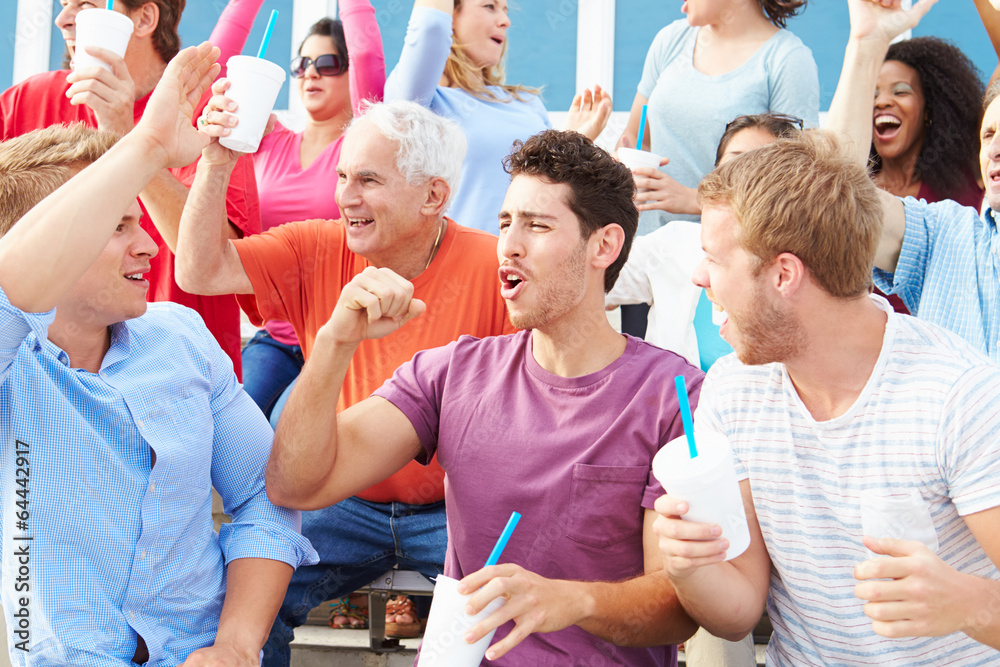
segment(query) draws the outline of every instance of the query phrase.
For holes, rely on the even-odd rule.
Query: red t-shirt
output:
[[[450,222],[431,266],[412,280],[414,296],[427,303],[427,312],[382,339],[363,341],[353,356],[337,406],[338,412],[365,399],[419,351],[445,345],[464,335],[484,337],[515,332],[507,317],[505,304],[500,295],[495,236]],[[344,230],[339,221],[312,220],[281,225],[256,236],[234,242],[255,294],[238,296],[239,301],[255,325],[272,318],[291,322],[308,360],[319,328],[328,321],[344,285],[371,264],[348,249]],[[444,498],[443,472],[435,459],[425,468],[415,462],[357,496],[373,502],[397,501],[412,504],[427,504]]]
[[[0,94],[0,141],[52,125],[80,122],[96,128],[96,119],[91,109],[85,105],[72,105],[66,96],[68,69],[37,74]],[[221,346],[232,359],[237,375],[241,378],[241,344],[239,308],[233,296],[197,296],[181,290],[174,281],[174,257],[149,217],[145,215],[142,225],[159,247],[159,253],[153,260],[149,275],[150,288],[147,298],[151,301],[171,301],[190,307],[199,313]],[[227,218],[245,235],[260,233],[260,214],[253,164],[249,156],[243,156],[233,171],[227,195]],[[170,171],[189,188],[194,178],[197,162],[187,167]],[[149,99],[148,95],[134,103],[134,114],[136,122],[140,119]],[[207,92],[201,106],[208,102]]]

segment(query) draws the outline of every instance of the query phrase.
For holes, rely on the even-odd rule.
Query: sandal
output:
[[[329,626],[336,629],[357,629],[362,630],[368,628],[368,621],[369,615],[367,606],[361,607],[350,602],[350,596],[340,598],[337,603],[331,603],[331,609],[329,619]]]
[[[386,616],[385,633],[387,638],[414,638],[420,635],[420,627],[414,602],[406,594],[390,598],[386,604]]]

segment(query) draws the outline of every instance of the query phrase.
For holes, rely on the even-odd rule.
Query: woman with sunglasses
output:
[[[272,132],[263,138],[257,152],[253,155],[260,201],[262,232],[288,221],[312,219],[336,219],[340,217],[333,193],[337,184],[336,170],[345,127],[364,100],[380,100],[386,75],[379,29],[370,0],[340,0],[339,11],[342,21],[325,18],[313,24],[299,49],[299,56],[292,61],[291,72],[307,116],[303,132],[296,132],[278,123]],[[270,321],[243,349],[244,387],[268,417],[278,398],[300,371],[304,361],[295,333],[289,323]],[[263,0],[229,0],[209,40],[222,50],[221,63],[242,50]]]
[[[380,101],[385,80],[385,66],[380,32],[370,0],[339,0],[339,20],[323,18],[311,26],[289,68],[308,118],[302,132],[296,132],[277,123],[273,131],[263,138],[254,156],[263,231],[289,221],[341,218],[334,196],[338,181],[336,173],[345,127],[365,100]],[[280,397],[296,378],[305,362],[295,332],[288,322],[270,321],[243,348],[244,387],[268,418]],[[209,40],[223,51],[219,61],[225,63],[230,55],[241,53],[263,0],[230,0]],[[333,607],[329,621],[334,628],[367,628],[367,596],[351,594]],[[387,614],[387,632],[392,633],[396,626],[404,626],[406,636],[411,636],[416,614],[406,607],[407,614]]]
[[[386,82],[386,100],[404,99],[415,101],[459,124],[465,132],[468,148],[459,184],[449,207],[449,215],[461,224],[497,234],[499,213],[510,181],[501,164],[514,141],[528,137],[550,127],[548,113],[536,89],[504,83],[503,59],[507,48],[507,31],[510,25],[506,0],[416,0],[399,61]],[[594,140],[604,127],[611,112],[611,97],[598,87],[576,97],[571,105],[569,125]]]
[[[639,210],[658,212],[641,216],[639,234],[645,234],[673,219],[699,220],[700,214],[696,199],[696,185],[713,167],[714,149],[728,121],[741,114],[785,113],[803,120],[812,127],[818,124],[819,90],[817,69],[810,50],[783,26],[806,5],[807,0],[687,0],[681,9],[688,17],[671,23],[657,34],[648,52],[629,120],[619,145],[635,147],[643,105],[649,105],[642,148],[666,158],[662,169],[644,168],[635,170],[637,187],[644,191],[636,195]]]

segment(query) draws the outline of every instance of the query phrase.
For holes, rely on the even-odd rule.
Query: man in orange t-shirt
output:
[[[222,194],[227,173],[236,156],[215,143],[205,151],[182,219],[177,251],[178,280],[186,289],[203,294],[236,293],[243,308],[257,325],[268,319],[283,319],[294,325],[308,364],[317,332],[327,321],[345,284],[369,266],[390,268],[414,285],[414,296],[434,306],[425,316],[387,337],[364,342],[352,360],[337,408],[338,412],[366,398],[418,351],[444,345],[464,335],[483,337],[513,332],[499,290],[496,236],[461,226],[444,216],[453,184],[457,183],[465,150],[465,137],[456,125],[411,102],[374,105],[351,124],[344,141],[338,171],[337,199],[342,221],[312,220],[281,225],[259,236],[233,241],[224,235]],[[446,541],[443,472],[435,459],[426,467],[413,462],[383,482],[331,507],[303,513],[303,532],[320,554],[321,564],[297,570],[265,648],[264,665],[287,665],[292,629],[304,621],[309,610],[324,600],[344,595],[366,584],[397,564],[433,576],[442,572]],[[219,96],[209,103],[204,132],[221,135],[228,115],[221,111],[225,99]]]

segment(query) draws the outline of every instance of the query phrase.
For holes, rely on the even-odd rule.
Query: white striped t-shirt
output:
[[[889,311],[881,354],[864,389],[847,413],[826,422],[816,422],[801,401],[783,365],[743,366],[732,354],[716,363],[706,378],[697,415],[700,426],[723,431],[732,442],[740,479],[750,479],[756,513],[772,563],[768,609],[775,630],[766,653],[770,667],[813,665],[996,665],[999,653],[958,632],[939,638],[888,639],[875,634],[854,592],[853,566],[872,556],[862,543],[861,492],[898,499],[918,491],[923,503],[905,513],[896,536],[907,540],[930,517],[939,546],[937,555],[960,572],[998,580],[1000,574],[972,536],[961,516],[1000,506],[1000,370],[960,338],[940,327]]]

